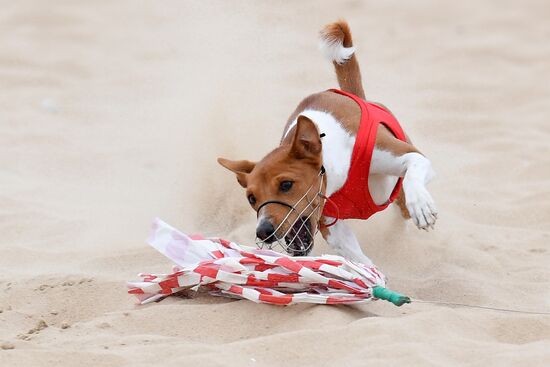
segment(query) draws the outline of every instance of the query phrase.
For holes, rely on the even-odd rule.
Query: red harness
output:
[[[354,147],[347,179],[343,186],[329,197],[323,211],[323,215],[339,219],[367,219],[374,214],[385,209],[395,200],[399,193],[402,185],[402,177],[398,180],[387,203],[378,206],[373,200],[369,190],[368,179],[378,126],[382,124],[390,130],[396,138],[406,142],[406,137],[400,125],[393,115],[381,107],[363,100],[356,96],[337,89],[331,89],[330,91],[346,96],[354,100],[359,106],[361,110],[361,120]]]

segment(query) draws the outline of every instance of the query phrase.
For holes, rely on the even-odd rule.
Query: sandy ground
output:
[[[351,307],[301,305],[284,308],[202,296],[195,299],[174,298],[140,308],[125,292],[125,282],[141,271],[168,272],[170,263],[143,242],[155,215],[186,231],[218,235],[245,242],[252,238],[255,218],[234,178],[215,163],[216,156],[257,159],[277,144],[286,118],[305,94],[336,86],[332,67],[317,52],[317,32],[323,24],[344,16],[352,26],[368,97],[390,106],[418,146],[431,158],[439,177],[430,186],[441,212],[436,232],[424,233],[402,220],[394,207],[367,222],[353,223],[366,252],[389,277],[391,287],[417,298],[550,312],[550,86],[550,8],[547,1],[513,2],[363,1],[268,2],[94,1],[1,1],[0,22],[0,346],[0,366],[271,366],[364,365],[459,366],[550,366],[550,316],[525,315],[417,303],[398,308],[383,302]],[[314,253],[330,251],[321,240]]]

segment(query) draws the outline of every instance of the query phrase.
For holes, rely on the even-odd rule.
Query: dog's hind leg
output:
[[[371,260],[364,254],[358,241],[350,227],[341,220],[339,220],[333,225],[327,228],[322,228],[321,232],[324,238],[331,248],[333,248],[337,254],[349,260],[353,260],[369,266],[373,264]],[[326,218],[327,222],[332,222],[333,218]]]

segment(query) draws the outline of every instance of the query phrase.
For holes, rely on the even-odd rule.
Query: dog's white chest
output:
[[[347,180],[355,138],[346,130],[342,126],[331,114],[323,111],[312,110],[308,109],[301,112],[301,115],[306,116],[316,124],[320,133],[325,134],[323,138],[323,164],[327,173],[327,182],[326,195],[329,196],[341,188]],[[287,131],[285,132],[285,136],[296,124],[296,119],[289,126]]]

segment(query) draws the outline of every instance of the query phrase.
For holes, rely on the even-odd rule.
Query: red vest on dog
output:
[[[368,179],[378,126],[382,124],[390,130],[399,140],[406,141],[406,137],[400,125],[393,115],[383,108],[374,104],[367,102],[356,96],[340,90],[331,89],[331,91],[351,98],[358,104],[361,110],[361,120],[352,154],[347,180],[341,188],[330,196],[323,210],[323,215],[340,219],[366,219],[374,214],[387,208],[390,203],[395,200],[399,193],[402,185],[402,177],[398,180],[387,203],[378,206],[373,200],[369,190]]]

